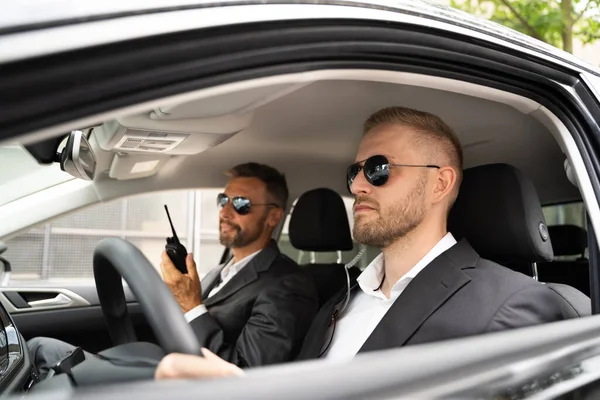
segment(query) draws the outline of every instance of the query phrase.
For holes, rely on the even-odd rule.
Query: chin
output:
[[[368,213],[355,213],[354,216],[355,224],[360,221],[369,219],[369,217]],[[371,217],[372,219],[372,216]]]
[[[380,219],[378,215],[373,215],[359,214],[354,217],[354,226],[360,228],[360,229],[364,229],[375,224],[379,225],[379,219]]]
[[[362,238],[366,236],[369,236],[369,230],[364,227],[358,226],[357,228],[355,224],[355,228],[353,231],[353,236],[358,242],[358,238]],[[361,242],[359,241],[359,243],[363,243]]]
[[[226,247],[230,248],[233,246],[231,246],[233,242],[233,238],[229,237],[225,237],[221,236],[219,239],[220,244]]]

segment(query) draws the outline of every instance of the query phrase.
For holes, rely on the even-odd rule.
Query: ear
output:
[[[267,225],[272,228],[275,228],[281,221],[284,216],[284,211],[282,208],[276,207],[278,208],[273,207],[269,212],[267,220]]]
[[[440,168],[437,173],[432,195],[433,195],[433,202],[438,203],[443,201],[449,197],[449,195],[453,192],[457,182],[457,174],[453,167],[446,166]]]

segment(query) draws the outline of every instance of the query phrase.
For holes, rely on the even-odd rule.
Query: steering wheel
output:
[[[171,292],[165,284],[156,270],[139,249],[131,243],[123,239],[117,238],[107,238],[99,242],[95,249],[93,257],[93,268],[95,281],[102,311],[105,318],[112,341],[115,346],[136,341],[137,339],[130,316],[128,311],[121,277],[125,280],[136,297],[163,350],[167,353],[173,352],[200,355],[200,346],[193,331],[185,319],[182,311]]]

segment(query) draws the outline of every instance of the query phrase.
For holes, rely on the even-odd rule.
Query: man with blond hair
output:
[[[353,358],[357,353],[462,337],[550,322],[572,317],[562,309],[559,295],[546,286],[526,276],[484,259],[463,239],[459,243],[447,229],[449,212],[457,198],[462,177],[463,157],[459,141],[453,130],[438,117],[428,113],[402,107],[389,107],[375,113],[364,123],[364,133],[354,162],[347,170],[347,189],[355,196],[353,236],[358,243],[383,249],[357,279],[348,298],[345,290],[341,292],[322,307],[308,333],[298,360],[320,358],[347,360]],[[203,377],[242,374],[240,370],[205,351],[205,358],[173,354],[163,359],[156,373],[157,378]]]

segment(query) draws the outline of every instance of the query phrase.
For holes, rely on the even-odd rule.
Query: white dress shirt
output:
[[[421,260],[396,282],[392,288],[389,299],[384,295],[380,288],[384,275],[384,261],[383,254],[379,254],[367,267],[356,280],[361,290],[350,300],[346,310],[336,322],[333,340],[325,355],[327,359],[338,360],[348,360],[354,357],[390,308],[396,300],[412,280],[421,271],[434,259],[457,243],[451,233],[447,233]]]
[[[221,279],[221,283],[212,289],[208,296],[211,297],[221,290],[224,286],[226,284],[262,250],[262,249],[254,253],[233,264],[233,257],[221,271],[220,275]],[[202,315],[208,311],[205,305],[202,304],[185,313],[185,317],[188,323]]]

